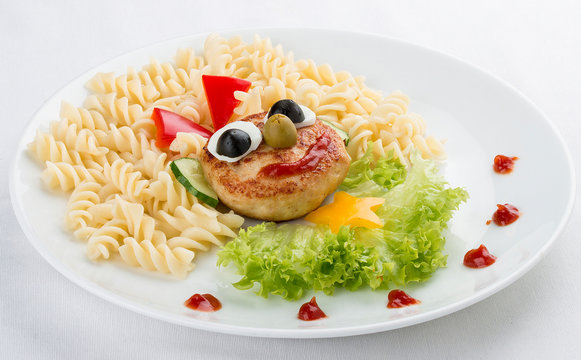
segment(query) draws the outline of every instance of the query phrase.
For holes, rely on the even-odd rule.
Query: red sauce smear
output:
[[[221,302],[211,294],[195,294],[185,301],[184,305],[189,308],[194,310],[206,312],[212,312],[220,310],[222,306]]]
[[[518,219],[520,215],[519,210],[515,206],[508,204],[500,205],[502,204],[497,204],[497,209],[494,213],[492,217],[492,221],[499,226],[505,226],[510,224],[514,222]]]
[[[494,161],[493,168],[496,173],[502,174],[506,174],[511,173],[514,167],[514,161],[518,160],[518,157],[509,157],[502,155],[499,155],[495,156]]]
[[[298,313],[298,319],[306,321],[311,321],[316,320],[327,317],[325,313],[321,310],[316,301],[316,297],[312,297],[310,301],[302,305]]]
[[[388,301],[387,308],[399,308],[417,304],[422,302],[410,296],[402,290],[396,289],[391,291],[388,295]]]
[[[317,138],[316,143],[311,146],[303,158],[297,161],[289,163],[285,163],[271,164],[264,167],[260,170],[259,174],[271,177],[278,177],[294,175],[294,174],[312,171],[317,168],[320,161],[325,155],[331,140],[326,133]]]
[[[463,262],[465,266],[472,268],[482,268],[487,267],[491,265],[496,261],[496,257],[489,253],[488,249],[484,245],[480,245],[477,249],[470,250],[465,254]]]

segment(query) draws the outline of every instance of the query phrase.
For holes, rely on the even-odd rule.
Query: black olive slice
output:
[[[209,139],[206,147],[209,152],[220,161],[230,162],[234,162],[238,161],[250,153],[258,148],[263,139],[262,134],[259,128],[251,122],[247,121],[236,121],[228,124],[216,131]]]
[[[268,118],[275,114],[282,114],[290,118],[293,123],[297,124],[303,122],[305,119],[305,115],[303,111],[299,105],[294,101],[290,99],[282,99],[273,104],[268,113]]]
[[[242,130],[238,129],[228,129],[220,136],[217,142],[216,147],[216,152],[221,155],[233,158],[243,155],[247,152],[251,145],[251,139],[248,133]]]

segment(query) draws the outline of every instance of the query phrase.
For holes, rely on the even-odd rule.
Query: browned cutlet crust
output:
[[[256,150],[237,162],[231,163],[218,160],[204,147],[201,158],[201,163],[206,177],[222,202],[240,214],[264,220],[282,221],[300,217],[313,210],[342,182],[348,171],[350,160],[342,140],[334,130],[317,120],[314,125],[297,129],[297,144],[291,148],[275,149],[262,142]],[[284,177],[269,177],[258,173],[265,165],[294,162],[301,159],[323,134],[331,139],[326,153],[315,170]],[[242,121],[251,121],[262,131],[265,112],[248,116]]]

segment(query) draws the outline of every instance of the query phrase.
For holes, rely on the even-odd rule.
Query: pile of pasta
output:
[[[334,72],[329,65],[318,66],[311,60],[294,60],[292,53],[285,53],[280,45],[274,47],[270,40],[255,36],[253,42],[247,43],[240,37],[225,38],[211,34],[205,41],[203,54],[197,55],[192,48],[178,50],[174,61],[161,63],[153,59],[139,71],[129,68],[126,74],[98,73],[86,85],[90,93],[82,107],[76,107],[66,102],[62,103],[59,121],[52,122],[47,132],[39,131],[29,147],[30,153],[45,166],[41,177],[48,187],[70,193],[64,224],[79,238],[86,242],[89,259],[96,260],[118,257],[130,265],[183,277],[193,269],[195,254],[223,244],[235,236],[244,219],[230,211],[223,213],[202,203],[177,182],[169,168],[170,161],[185,156],[198,157],[207,139],[192,133],[179,133],[168,149],[160,149],[155,146],[156,129],[150,115],[155,107],[171,110],[211,130],[211,121],[201,79],[203,74],[231,76],[249,80],[253,84],[248,92],[236,92],[234,96],[242,102],[235,110],[235,117],[240,118],[266,110],[279,99],[288,98],[311,108],[319,118],[332,122],[350,135],[347,151],[353,159],[358,159],[367,151],[368,143],[374,143],[373,150],[378,156],[392,155],[407,165],[412,148],[419,149],[424,157],[439,159],[446,157],[441,142],[425,135],[425,123],[421,116],[407,112],[409,99],[399,91],[386,96],[365,86],[363,77],[354,77],[347,72]]]

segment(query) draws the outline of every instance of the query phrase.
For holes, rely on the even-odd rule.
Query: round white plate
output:
[[[336,69],[366,76],[368,85],[385,93],[398,89],[411,96],[411,111],[423,114],[428,126],[428,133],[447,140],[446,147],[449,158],[441,170],[452,185],[466,187],[471,197],[455,215],[447,235],[448,267],[437,271],[429,282],[405,288],[409,293],[422,301],[421,305],[395,310],[386,308],[387,292],[364,289],[354,292],[339,289],[334,296],[317,295],[318,303],[328,315],[327,319],[304,323],[295,316],[302,302],[288,302],[276,297],[264,299],[249,291],[239,291],[229,285],[238,279],[232,268],[217,269],[213,252],[199,257],[196,270],[183,281],[126,266],[119,262],[90,262],[85,255],[85,244],[77,241],[62,228],[66,197],[46,191],[38,178],[42,169],[26,155],[26,146],[33,138],[37,128],[47,128],[49,121],[58,119],[60,101],[65,99],[80,106],[86,94],[83,84],[98,71],[123,73],[128,65],[138,68],[148,62],[151,55],[163,61],[171,59],[178,47],[193,47],[201,52],[205,34],[186,37],[164,42],[123,55],[91,70],[60,90],[39,109],[21,138],[11,174],[10,190],[16,214],[27,237],[44,258],[66,277],[94,294],[124,307],[155,318],[196,328],[242,335],[303,338],[343,336],[383,331],[419,323],[451,313],[486,298],[513,282],[539,261],[558,237],[571,211],[574,197],[574,177],[571,159],[564,143],[553,125],[538,108],[508,84],[483,71],[452,57],[414,45],[378,36],[337,31],[297,29],[271,29],[237,31],[249,42],[255,32],[293,51],[296,58],[313,58],[318,64],[329,63]],[[522,217],[516,223],[503,228],[485,225],[498,203],[512,203],[522,210]],[[483,243],[499,260],[486,269],[473,270],[462,266],[463,254]],[[199,313],[188,309],[182,304],[191,294],[210,292],[222,301],[223,309],[214,313]],[[496,153],[520,157],[513,174],[503,176],[493,173],[491,166]]]

